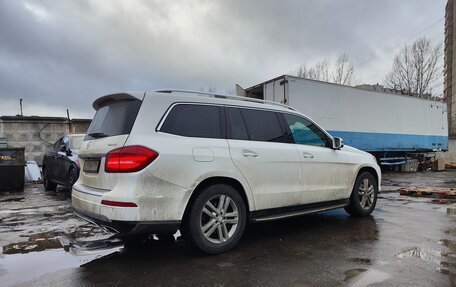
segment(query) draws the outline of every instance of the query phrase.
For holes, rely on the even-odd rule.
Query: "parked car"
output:
[[[81,175],[73,187],[72,204],[76,213],[89,221],[111,229],[121,234],[154,233],[160,238],[173,233],[179,228],[184,237],[204,252],[214,254],[228,251],[238,243],[248,222],[261,222],[338,208],[344,208],[350,215],[365,216],[371,214],[375,207],[381,180],[380,168],[372,155],[344,145],[341,138],[334,138],[305,115],[280,104],[247,98],[192,92],[165,91],[157,92],[111,94],[95,100],[93,106],[96,112],[80,150]]]
[[[56,141],[52,148],[44,155],[42,164],[43,178],[43,183],[46,190],[56,190],[57,184],[62,185],[71,190],[71,188],[76,181],[79,175],[78,157],[78,153],[84,138],[85,134],[70,134],[63,137]]]

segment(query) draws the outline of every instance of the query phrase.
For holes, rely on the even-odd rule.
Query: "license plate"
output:
[[[98,173],[100,162],[99,160],[85,160],[84,162],[83,171],[89,173]]]

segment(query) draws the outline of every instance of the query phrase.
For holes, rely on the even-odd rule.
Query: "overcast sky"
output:
[[[166,89],[173,88],[197,90],[212,87],[223,93],[234,89],[235,83],[248,87],[297,69],[302,64],[311,64],[326,58],[333,59],[346,52],[354,63],[359,83],[381,83],[401,45],[424,35],[436,43],[443,42],[445,0],[371,1],[339,0],[313,1],[165,1],[138,0],[114,1],[45,1],[0,0],[0,115],[14,115],[19,113],[19,97],[24,99],[24,115],[65,116],[67,107],[72,117],[92,117],[94,112],[90,104],[99,96],[117,91]],[[443,88],[443,76],[433,89],[439,94]]]

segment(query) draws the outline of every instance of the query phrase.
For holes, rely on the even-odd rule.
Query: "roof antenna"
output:
[[[23,116],[23,112],[22,103],[23,99],[21,97],[20,100],[20,115]]]

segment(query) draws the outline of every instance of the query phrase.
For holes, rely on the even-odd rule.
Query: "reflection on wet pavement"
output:
[[[346,276],[347,285],[353,287],[359,287],[368,286],[372,284],[377,283],[384,281],[391,276],[385,272],[380,271],[372,269],[352,269],[345,272],[344,273]]]
[[[60,242],[62,234],[81,241],[81,246],[96,247],[96,243],[112,235],[75,217],[72,212],[69,192],[64,190],[56,192],[44,192],[39,185],[31,185],[22,193],[0,194],[0,243],[2,250],[0,257],[0,285],[6,286],[18,284],[44,286],[103,285],[152,285],[240,286],[456,286],[456,215],[452,212],[456,207],[454,203],[433,203],[432,199],[399,196],[398,192],[385,192],[380,195],[377,208],[372,217],[360,218],[347,216],[343,210],[339,210],[274,222],[249,225],[245,235],[237,248],[228,253],[215,256],[206,256],[190,248],[180,236],[175,242],[160,242],[155,236],[125,242],[125,248],[108,246],[95,254],[83,256],[74,256],[64,250]],[[418,174],[386,174],[385,179],[390,191],[401,185],[424,180],[416,179]],[[440,173],[432,182],[447,185],[456,177],[456,171],[452,173]],[[424,174],[425,179],[433,174]]]

